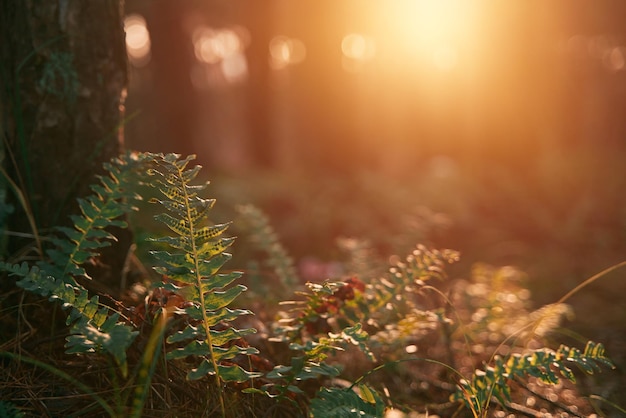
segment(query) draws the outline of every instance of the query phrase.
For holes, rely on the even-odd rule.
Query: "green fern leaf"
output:
[[[184,310],[189,317],[199,323],[189,324],[182,330],[168,337],[167,343],[185,344],[167,354],[169,360],[191,356],[201,359],[199,365],[188,373],[188,378],[194,380],[209,375],[215,375],[219,381],[244,381],[256,375],[234,364],[232,360],[237,356],[255,354],[256,349],[237,346],[235,341],[256,330],[238,330],[232,327],[218,330],[212,328],[219,324],[226,324],[242,315],[251,314],[246,310],[231,310],[227,308],[246,288],[242,285],[232,285],[242,275],[237,272],[220,274],[219,269],[232,257],[225,252],[235,239],[222,236],[231,223],[209,224],[208,213],[215,203],[215,199],[203,199],[197,195],[209,184],[192,184],[200,171],[200,166],[187,168],[194,156],[183,158],[175,154],[159,155],[154,168],[148,172],[155,178],[153,185],[164,195],[162,199],[151,199],[168,211],[157,215],[155,219],[167,226],[174,235],[156,238],[151,240],[169,245],[174,251],[153,251],[152,255],[162,264],[154,269],[176,283],[166,283],[160,284],[191,302]]]
[[[62,227],[57,229],[59,236],[53,237],[49,241],[55,246],[46,251],[47,259],[30,266],[25,263],[18,266],[0,263],[0,269],[21,278],[15,283],[26,290],[61,302],[63,309],[68,309],[67,324],[71,326],[66,346],[68,353],[84,353],[102,350],[110,354],[119,365],[123,374],[127,374],[126,351],[138,333],[119,321],[119,316],[107,307],[100,305],[98,296],[89,296],[87,290],[77,282],[77,277],[89,278],[82,265],[91,259],[99,256],[99,250],[109,245],[116,238],[105,229],[112,226],[126,227],[126,223],[120,217],[134,209],[133,202],[140,197],[132,192],[133,186],[141,182],[141,177],[146,163],[154,158],[152,154],[145,154],[127,154],[104,165],[109,175],[99,177],[100,183],[92,187],[94,194],[84,199],[79,199],[78,203],[81,215],[72,215],[73,228]]]
[[[555,385],[559,383],[559,376],[555,371],[568,380],[575,382],[575,376],[566,363],[572,363],[577,365],[588,374],[601,370],[599,365],[602,364],[611,368],[616,367],[606,355],[602,344],[589,341],[584,351],[562,345],[555,351],[548,349],[539,349],[527,354],[512,354],[505,362],[499,355],[494,358],[495,367],[487,367],[483,370],[476,370],[470,382],[463,380],[459,383],[458,389],[451,399],[463,401],[472,411],[481,411],[487,407],[490,397],[495,396],[503,405],[511,401],[510,390],[508,383],[509,379],[516,377],[534,376],[546,384]]]
[[[247,371],[237,366],[228,366],[218,365],[219,373],[223,380],[232,382],[236,382],[240,383],[256,378],[261,377],[263,373],[251,372]]]
[[[361,396],[352,390],[348,390],[335,388],[322,388],[317,394],[315,398],[311,400],[311,416],[314,418],[324,418],[328,417],[347,418],[357,417],[374,418],[383,418],[385,409],[383,399],[373,390],[361,384]]]
[[[0,400],[0,418],[21,418],[25,415],[13,404],[11,402]]]
[[[223,308],[231,304],[242,292],[246,290],[246,287],[242,285],[238,285],[227,290],[222,292],[217,291],[206,294],[204,298],[205,304],[206,309],[210,311],[215,311],[219,309]]]
[[[211,328],[221,322],[229,323],[234,320],[242,316],[246,315],[250,315],[253,313],[251,311],[243,309],[239,309],[231,310],[227,308],[218,311],[211,317],[207,318],[207,323]],[[201,311],[196,307],[192,307],[186,308],[185,313],[193,320],[199,321],[203,319]]]
[[[601,363],[610,368],[615,369],[615,364],[606,355],[604,346],[600,343],[596,343],[592,341],[588,341],[581,357],[591,359],[596,362]]]
[[[298,284],[298,276],[293,261],[279,240],[278,236],[270,224],[268,217],[258,208],[252,205],[243,205],[236,208],[241,217],[241,222],[250,235],[249,241],[257,248],[263,251],[267,254],[266,265],[273,270],[278,280],[281,285],[280,289],[273,288],[269,294],[281,301],[281,295],[287,295],[287,292],[291,293]],[[264,286],[260,282],[259,286]]]

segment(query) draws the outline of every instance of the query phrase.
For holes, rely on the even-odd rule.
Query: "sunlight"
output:
[[[277,70],[285,68],[290,65],[294,65],[303,62],[306,57],[306,46],[301,40],[284,36],[277,36],[272,39],[269,44],[270,58],[270,67]]]
[[[207,27],[199,27],[194,32],[192,37],[194,45],[194,51],[197,59],[206,63],[213,64],[217,63],[230,56],[241,52],[244,48],[242,40],[238,35],[235,30],[229,29],[223,29],[217,30]]]
[[[603,57],[603,61],[605,65],[608,69],[612,71],[616,71],[623,70],[625,66],[626,62],[626,48],[622,47],[614,47]]]
[[[367,61],[375,57],[376,50],[374,41],[371,38],[361,34],[352,33],[344,37],[342,43],[342,53],[348,58],[360,61]]]
[[[376,54],[376,45],[374,39],[366,35],[355,33],[344,36],[341,45],[343,56],[342,62],[344,70],[354,73],[362,70],[364,64],[374,59]]]
[[[126,34],[126,43],[128,56],[130,61],[134,66],[139,67],[146,65],[150,60],[150,56],[151,42],[145,19],[141,15],[135,14],[127,16],[124,20],[124,27]]]
[[[239,27],[217,29],[205,26],[200,26],[192,33],[192,38],[196,59],[208,67],[217,67],[218,75],[215,68],[196,68],[192,74],[194,85],[200,86],[205,85],[207,80],[210,84],[214,84],[220,79],[230,84],[238,83],[246,80],[248,73],[248,64],[244,52],[246,45],[249,40],[249,34],[245,28]],[[204,77],[208,79],[203,81]]]
[[[471,3],[460,0],[389,0],[384,8],[379,9],[384,23],[383,33],[387,36],[387,42],[405,58],[427,59],[437,70],[448,71],[457,66],[458,60],[459,43],[469,34],[468,28],[472,15]]]
[[[245,55],[241,52],[237,52],[226,57],[221,63],[221,69],[223,74],[226,81],[232,84],[242,82],[247,79],[248,71],[248,66],[247,61]]]

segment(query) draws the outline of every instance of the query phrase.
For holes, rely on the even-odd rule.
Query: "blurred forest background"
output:
[[[458,274],[465,274],[474,262],[517,265],[527,273],[536,304],[551,303],[589,277],[625,258],[626,240],[626,116],[626,4],[622,1],[521,1],[491,2],[396,0],[381,1],[201,0],[127,0],[125,25],[130,64],[130,83],[126,104],[125,147],[156,152],[196,153],[212,184],[210,190],[228,221],[236,204],[254,203],[264,210],[297,264],[302,280],[322,280],[338,273],[332,261],[341,256],[336,239],[346,237],[368,240],[382,255],[405,254],[417,241],[462,251]],[[609,353],[623,369],[626,334],[625,272],[618,270],[570,299],[578,316],[572,328],[607,345]],[[241,254],[245,243],[239,242],[232,252]]]

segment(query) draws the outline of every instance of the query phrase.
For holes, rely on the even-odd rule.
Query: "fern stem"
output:
[[[222,381],[213,347],[209,324],[209,319],[207,315],[206,303],[204,294],[202,290],[203,288],[202,278],[200,274],[200,265],[198,257],[198,249],[194,238],[195,230],[195,223],[191,211],[191,205],[185,205],[186,214],[190,232],[192,253],[193,257],[194,273],[202,317],[206,335],[205,343],[207,344],[215,374],[216,380],[219,389],[219,397],[222,416],[226,418],[226,412],[224,395],[221,389]],[[184,198],[186,202],[192,201],[186,189],[183,184],[182,190],[184,194]],[[176,165],[179,178],[184,179],[184,174],[183,169]]]

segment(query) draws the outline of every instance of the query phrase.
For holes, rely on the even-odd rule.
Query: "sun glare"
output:
[[[249,39],[249,34],[245,28],[237,26],[226,28],[214,28],[202,25],[193,30],[192,39],[196,59],[205,66],[195,68],[192,72],[192,80],[196,86],[206,86],[217,83],[222,80],[230,84],[242,82],[246,80],[248,73],[248,64],[244,53]]]
[[[428,60],[437,69],[444,71],[449,71],[457,65],[459,56],[459,45],[469,34],[468,26],[471,21],[471,2],[460,0],[388,0],[384,8],[379,9],[383,14],[381,31],[396,54],[402,54],[404,59],[412,58]]]
[[[341,46],[343,57],[342,63],[344,70],[355,73],[360,71],[366,63],[374,59],[376,55],[376,45],[375,41],[372,37],[362,34],[356,33],[352,33],[345,36],[342,41]]]
[[[150,38],[145,19],[141,15],[133,14],[126,17],[124,21],[124,27],[126,35],[126,43],[128,56],[132,64],[138,67],[146,65],[150,60],[151,43]]]
[[[283,36],[277,36],[272,39],[269,44],[270,60],[270,66],[274,69],[281,69],[303,62],[306,57],[306,48],[304,43],[300,39]]]
[[[195,54],[197,59],[206,63],[213,64],[217,63],[233,55],[242,52],[243,48],[243,44],[242,40],[234,30],[230,29],[214,29],[207,27],[200,27],[195,30],[192,36]]]
[[[367,61],[372,59],[375,55],[375,43],[373,39],[367,36],[360,34],[353,33],[344,37],[342,44],[342,53],[348,58],[359,61]]]

